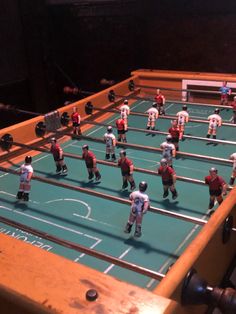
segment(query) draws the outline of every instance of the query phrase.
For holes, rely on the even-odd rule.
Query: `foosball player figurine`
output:
[[[121,105],[120,110],[120,116],[123,120],[124,118],[125,126],[125,131],[129,130],[128,129],[128,117],[130,114],[130,108],[128,104],[128,100],[127,99],[123,101],[125,102]]]
[[[101,175],[96,165],[96,158],[95,154],[91,151],[89,150],[89,146],[86,144],[82,146],[82,150],[83,152],[82,157],[85,161],[85,162],[89,176],[88,177],[89,180],[93,179],[95,174],[96,181],[98,181],[101,179]]]
[[[106,152],[105,159],[109,160],[111,155],[112,158],[112,161],[115,161],[116,159],[115,153],[116,141],[115,135],[113,133],[112,125],[107,127],[107,131],[104,135],[104,140],[106,147]]]
[[[62,148],[60,146],[57,142],[57,140],[54,136],[52,139],[51,137],[51,146],[50,150],[53,156],[55,162],[56,168],[56,173],[58,173],[67,174],[68,170],[67,166],[64,161],[64,157]]]
[[[166,137],[166,141],[162,143],[161,143],[160,147],[162,150],[162,157],[167,160],[169,166],[172,167],[173,159],[174,158],[176,157],[176,150],[175,146],[172,142],[172,137],[169,133]]]
[[[208,133],[206,137],[209,138],[212,134],[213,139],[216,139],[217,128],[222,126],[222,119],[220,115],[219,116],[220,111],[217,107],[214,111],[214,114],[213,114],[209,116],[208,117],[209,122]]]
[[[179,138],[180,134],[178,126],[177,120],[173,120],[172,122],[172,126],[170,127],[168,131],[169,133],[172,137],[172,143],[174,144],[176,151],[179,151]]]
[[[157,107],[160,115],[165,115],[164,104],[165,106],[165,98],[160,89],[157,89],[155,98],[154,99],[157,104]]]
[[[181,111],[177,112],[176,117],[177,115],[177,120],[178,128],[180,133],[179,136],[179,140],[183,140],[183,137],[185,129],[185,124],[188,123],[189,119],[189,115],[187,111],[187,106],[185,105],[183,105]]]
[[[123,190],[127,188],[128,186],[128,181],[130,184],[130,189],[133,190],[137,187],[136,186],[133,177],[134,166],[132,161],[126,157],[126,152],[125,150],[121,150],[120,153],[120,158],[118,161],[118,165],[121,169],[122,176],[123,182],[122,188]]]
[[[228,99],[230,94],[231,96],[231,88],[227,86],[227,82],[225,80],[219,90],[221,95],[220,98],[220,105],[225,105],[227,106],[228,104]]]
[[[118,137],[118,142],[128,143],[127,142],[126,135],[126,131],[125,127],[126,129],[125,120],[122,118],[120,118],[116,120],[116,124]]]
[[[176,178],[176,174],[173,168],[171,168],[168,164],[167,160],[163,158],[160,162],[160,166],[157,171],[158,171],[158,174],[160,174],[162,178],[163,190],[164,190],[163,197],[164,198],[166,198],[169,194],[169,188],[172,194],[172,199],[175,200],[178,196],[178,194],[175,187]]]
[[[149,197],[145,192],[148,186],[146,182],[142,181],[139,185],[139,190],[135,191],[130,194],[131,206],[131,208],[129,218],[124,231],[126,233],[130,233],[134,222],[136,223],[135,231],[134,236],[137,237],[141,237],[142,233],[141,231],[143,216],[148,210],[149,206],[150,206]]]
[[[218,172],[216,168],[215,169],[214,167],[209,170],[209,175],[205,177],[205,182],[209,187],[210,200],[209,203],[209,209],[212,209],[214,206],[215,199],[216,199],[219,205],[223,202],[223,198],[222,195],[226,195],[227,193],[227,185],[223,178],[220,176],[218,176]],[[210,215],[215,211],[213,210],[211,210],[209,214]]]
[[[77,135],[81,135],[81,130],[80,126],[81,120],[80,113],[79,115],[77,107],[73,107],[73,111],[71,117],[72,124],[73,130],[73,134]]]
[[[30,156],[26,156],[25,159],[25,163],[21,165],[20,170],[20,183],[18,192],[16,197],[17,197],[18,200],[22,200],[27,201],[29,200],[29,195],[31,187],[31,184],[30,184],[33,173],[33,168],[31,164],[32,162],[32,157]]]
[[[147,110],[146,112],[148,115],[147,127],[145,128],[148,129],[155,130],[156,120],[158,119],[159,115],[159,113],[156,107],[156,103],[153,103],[152,107]]]
[[[236,153],[234,153],[230,155],[229,159],[233,161],[233,164],[232,171],[229,183],[230,186],[233,186],[235,181],[236,175]]]

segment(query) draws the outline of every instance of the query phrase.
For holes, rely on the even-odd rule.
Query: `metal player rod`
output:
[[[48,184],[79,192],[91,195],[97,197],[105,199],[124,204],[129,205],[131,204],[131,201],[126,199],[99,192],[85,188],[72,185],[66,183],[43,177],[34,175],[32,178],[34,180]],[[167,210],[151,206],[148,210],[154,213],[163,215],[182,220],[193,223],[199,225],[204,225],[208,222],[207,221],[202,219],[182,214],[171,212]],[[8,173],[15,175],[19,175],[18,171],[0,166],[0,171]]]
[[[232,161],[227,159],[209,156],[202,155],[189,153],[183,152],[178,151],[176,154],[181,157],[191,158],[196,159],[201,159],[218,163],[229,164],[227,165],[232,165]],[[142,150],[156,152],[162,153],[162,149],[160,148],[153,147],[140,145],[136,144],[126,143],[121,143],[122,146],[126,148],[132,148],[138,150]],[[93,141],[97,142],[104,143],[103,139],[89,136],[82,135],[78,136],[75,136],[68,133],[64,134],[67,135],[77,138],[81,138],[86,140]]]
[[[203,120],[190,118],[189,121],[190,122],[198,123],[209,124],[209,121],[207,120]],[[173,120],[178,118],[176,116],[166,115],[164,116],[159,116],[158,120],[159,119],[166,119]],[[130,115],[132,115],[143,116],[148,117],[148,114],[132,111],[131,110]],[[236,124],[224,122],[223,121],[222,126],[225,126],[236,127]]]
[[[214,162],[215,163],[221,163],[229,165],[232,165],[233,163],[232,161],[227,159],[209,156],[202,155],[183,152],[178,151],[176,154],[181,157],[196,159],[201,159]],[[162,149],[154,147],[128,143],[119,142],[117,143],[121,145],[125,148],[131,148],[137,150],[142,150],[155,152],[162,153]],[[101,143],[104,143],[103,139],[100,138],[83,135],[78,136],[70,133],[62,132],[58,131],[60,132],[55,132],[57,133],[69,136],[73,138],[89,140],[87,141],[93,141]],[[22,144],[17,142],[11,141],[11,143],[17,146],[26,147],[31,147],[26,144]],[[36,150],[42,151],[43,150],[37,148]]]
[[[202,141],[210,142],[215,143],[232,145],[236,145],[236,142],[224,140],[216,139],[212,139],[200,137],[198,137],[190,135],[184,135],[184,138],[189,139],[197,140]],[[153,130],[148,130],[139,128],[131,127],[129,125],[128,129],[132,131],[145,133],[156,134],[168,135],[169,134],[168,132]],[[90,120],[83,120],[82,123],[87,124],[98,125],[106,127],[112,124],[107,124],[94,121]],[[116,128],[115,124],[111,126],[114,128]]]
[[[179,105],[185,104],[186,105],[193,105],[206,107],[205,106],[216,108],[229,109],[230,107],[225,105],[215,104],[195,103],[197,102],[194,102],[184,101],[173,99],[166,99],[166,102],[169,103],[173,103],[178,106]],[[116,95],[116,96],[129,99],[144,100],[148,101],[155,102],[154,98],[155,94],[154,94],[150,97],[140,96],[134,95],[128,96]]]
[[[13,140],[12,145],[13,145],[33,150],[38,151],[45,153],[51,154],[51,152],[47,149],[36,146],[26,144],[15,142]],[[193,183],[194,184],[205,185],[205,182],[202,180],[194,179],[182,176],[177,176],[177,180],[185,182]],[[156,176],[160,176],[157,172],[157,171],[148,170],[143,168],[135,167],[134,166],[134,170],[137,172],[143,173]],[[101,160],[96,159],[97,163],[100,164],[107,166],[119,168],[117,164],[113,162]],[[82,157],[82,156],[75,154],[64,152],[64,156],[70,158],[79,160],[83,160]],[[233,188],[228,188],[231,189]]]
[[[162,87],[158,87],[143,85],[137,84],[134,86],[141,88],[156,89],[154,90],[158,89],[172,91],[189,92],[207,93],[210,94],[221,94],[221,92],[220,91],[208,90],[204,90],[198,89],[200,90],[190,89],[182,89]],[[233,93],[232,91],[231,95],[236,95],[236,93]]]
[[[163,279],[166,276],[163,274],[146,268],[133,263],[128,262],[96,250],[88,248],[80,244],[74,243],[70,241],[60,238],[50,234],[28,226],[24,224],[16,222],[7,218],[0,216],[0,221],[5,224],[10,226],[21,230],[39,237],[46,240],[50,241],[64,247],[80,252],[84,253],[88,255],[99,259],[116,265],[121,267],[135,272],[149,277],[155,279],[159,281]]]
[[[96,111],[100,111],[105,113],[106,112],[116,113],[120,113],[119,109],[105,109],[97,107],[93,107],[93,110]],[[131,107],[130,115],[140,116],[144,117],[148,117],[148,114],[142,112],[132,111],[132,109]],[[189,122],[200,123],[209,124],[209,121],[207,120],[194,119],[190,118],[189,121]],[[173,120],[178,118],[176,116],[166,115],[164,116],[159,116],[158,120],[159,119],[164,119]],[[236,124],[224,122],[221,124],[224,126],[236,127]]]

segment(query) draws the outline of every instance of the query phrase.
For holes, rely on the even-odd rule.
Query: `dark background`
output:
[[[62,105],[68,99],[63,92],[63,85],[75,85],[84,90],[96,91],[105,87],[99,83],[102,78],[118,81],[128,77],[132,70],[143,68],[213,72],[235,73],[236,42],[236,1],[200,0],[115,0],[100,1],[52,0],[0,0],[0,102],[13,105],[19,108],[44,113]],[[26,117],[17,115],[10,116],[0,111],[0,128]]]

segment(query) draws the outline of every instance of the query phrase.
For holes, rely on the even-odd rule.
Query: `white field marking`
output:
[[[165,112],[166,111],[171,108],[174,104],[175,103],[171,103],[171,104],[165,107],[164,108]]]
[[[14,198],[17,196],[11,193],[9,193],[5,191],[0,191],[0,194],[3,194],[14,197]],[[31,202],[35,204],[40,204],[40,202],[29,200],[29,202]]]
[[[98,240],[94,243],[94,244],[89,247],[91,250],[95,247],[101,242],[103,241],[100,239]],[[85,253],[81,253],[74,261],[74,262],[78,262],[80,259],[86,255]]]
[[[180,244],[174,252],[173,254],[177,255],[178,253],[186,243],[192,236],[200,226],[201,225],[195,225],[192,229]],[[162,273],[166,268],[173,260],[173,258],[169,258],[161,267],[158,271],[160,273]],[[152,279],[147,283],[146,288],[149,288],[158,280]],[[208,216],[204,215],[200,218],[203,219],[204,219]]]
[[[101,221],[88,217],[85,217],[81,215],[74,213],[73,212],[73,216],[79,217],[87,220],[93,222],[108,226],[116,229],[120,229],[115,226],[111,224]]]
[[[98,131],[103,128],[105,127],[103,126],[101,126],[92,131],[87,134],[88,136],[96,132],[97,131]],[[144,102],[146,101],[142,101],[136,105],[132,107],[131,106],[131,110],[137,107],[143,103]],[[117,120],[117,116],[107,122],[107,124],[108,124],[114,121],[115,120]],[[118,112],[117,112],[118,114],[120,113]],[[116,114],[115,112],[114,114]]]
[[[89,235],[85,234],[81,232],[68,227],[63,226],[52,222],[48,220],[43,219],[23,212],[3,206],[0,206],[0,208],[2,208],[9,211],[16,213],[23,216],[31,218],[31,219],[46,223],[47,224],[51,225],[60,229],[62,229],[76,234],[91,238],[97,241],[98,240],[102,240],[96,237],[93,237]]]
[[[72,201],[79,202],[83,204],[87,207],[88,211],[88,212],[87,216],[77,215],[79,214],[72,214],[75,215],[80,216],[82,218],[90,220],[89,215],[90,217],[91,211],[91,207],[86,203],[82,201],[74,199],[56,199],[58,200],[54,200],[45,202],[45,204],[54,203],[52,202],[65,200],[68,201]],[[0,191],[0,193],[4,194],[14,197],[16,196],[12,194],[4,191]],[[92,239],[95,238],[89,235],[85,235],[89,238],[90,236]],[[34,203],[39,204],[41,203],[39,202],[31,201]],[[112,227],[114,227],[113,225]]]
[[[46,204],[55,203],[53,202],[68,201],[75,202],[83,204],[87,209],[87,215],[85,216],[80,215],[80,216],[85,218],[89,218],[91,213],[91,208],[86,202],[76,199],[66,198],[62,198],[64,199],[58,199],[52,200],[45,202]]]
[[[127,250],[122,253],[119,257],[119,259],[121,259],[126,255],[127,255],[132,248],[133,247],[129,247]],[[114,264],[110,264],[110,266],[109,266],[105,269],[103,273],[106,274],[115,266]]]

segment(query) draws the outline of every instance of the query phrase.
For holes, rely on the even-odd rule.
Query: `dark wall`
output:
[[[76,1],[71,4],[57,5],[56,0],[50,3],[45,0],[0,0],[0,39],[1,43],[0,56],[0,101],[13,103],[21,107],[40,112],[46,112],[63,103],[67,98],[62,91],[64,85],[77,86],[85,90],[92,90],[96,91],[104,87],[99,84],[102,78],[111,79],[118,81],[127,77],[132,70],[139,68],[147,68],[236,73],[234,58],[236,51],[236,2],[231,0],[224,2],[217,0],[212,1],[204,0],[158,0]]]
[[[154,11],[150,12],[148,30],[149,28],[148,45],[148,68],[156,68],[180,70],[236,73],[234,58],[236,51],[236,44],[234,39],[236,34],[236,1],[229,1],[223,2],[218,0],[212,1],[178,1],[175,5],[171,5],[171,1],[167,0],[160,5],[153,4]]]

